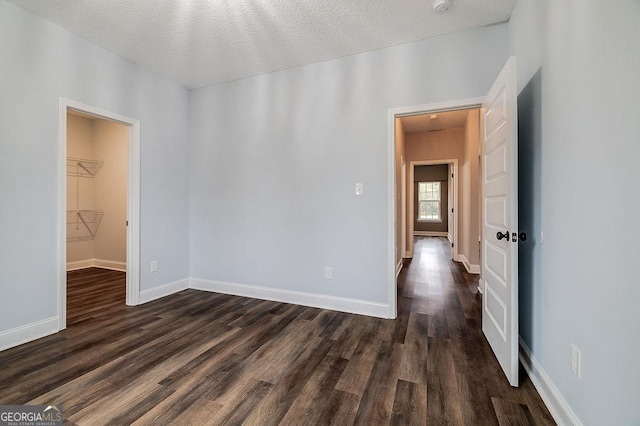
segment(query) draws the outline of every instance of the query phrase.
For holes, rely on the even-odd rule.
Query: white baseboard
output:
[[[91,258],[93,259],[80,260],[82,261],[67,262],[67,271],[71,271],[94,267],[119,271],[126,272],[126,262],[113,261],[101,259]]]
[[[448,237],[448,233],[447,232],[427,231],[414,231],[414,236],[418,236],[437,237]]]
[[[460,262],[462,262],[468,272],[474,274],[480,274],[480,265],[475,264],[471,264],[468,260],[465,255],[459,253],[458,257]]]
[[[143,304],[181,291],[185,290],[189,288],[189,279],[182,279],[149,289],[140,292],[139,304]]]
[[[447,233],[447,239],[448,239],[450,243],[453,243],[453,238],[451,234]]]
[[[581,426],[582,423],[542,367],[531,353],[524,341],[520,337],[519,341],[520,345],[519,358],[532,382],[555,421],[560,425],[572,425]]]
[[[106,269],[114,270],[124,272],[127,270],[126,266],[126,262],[111,261],[107,260],[98,259],[94,259],[94,266],[99,268]]]
[[[403,259],[400,259],[396,266],[396,278],[398,277],[403,267]]]
[[[388,304],[378,303],[361,300],[287,290],[233,283],[208,280],[195,278],[190,278],[190,288],[200,290],[234,295],[278,302],[295,304],[350,313],[359,314],[382,318],[388,318],[389,312],[389,308]]]
[[[92,267],[93,265],[93,259],[88,259],[84,260],[71,262],[67,262],[67,271],[73,271]]]
[[[14,347],[58,332],[59,328],[58,317],[56,316],[50,318],[29,324],[1,332],[0,333],[0,351]]]
[[[412,253],[409,251],[405,251],[404,256],[404,258],[410,258],[408,259],[412,258]]]

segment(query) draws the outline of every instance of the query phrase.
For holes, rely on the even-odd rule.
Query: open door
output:
[[[482,186],[483,225],[482,240],[483,257],[481,274],[484,282],[482,320],[482,329],[511,385],[519,386],[518,340],[518,240],[517,125],[517,98],[516,65],[515,57],[510,57],[488,94],[483,104],[482,119]]]

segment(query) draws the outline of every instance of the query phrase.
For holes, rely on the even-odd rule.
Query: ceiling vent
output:
[[[433,9],[436,13],[440,14],[444,13],[448,11],[451,5],[451,1],[449,0],[434,0],[433,5]]]

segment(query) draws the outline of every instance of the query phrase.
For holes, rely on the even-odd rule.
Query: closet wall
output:
[[[481,210],[481,169],[479,153],[480,137],[480,110],[470,111],[465,124],[464,135],[465,140],[464,155],[460,163],[460,189],[462,201],[460,211],[460,232],[459,237],[460,251],[465,257],[468,264],[478,266],[475,270],[479,272],[480,262]]]
[[[67,241],[67,270],[91,266],[99,266],[126,270],[126,243],[128,126],[104,120],[87,118],[68,114],[67,121],[67,156],[103,161],[103,165],[94,178],[78,178],[67,175],[67,211],[73,211],[77,209],[101,210],[103,215],[94,238],[80,241],[75,240]],[[69,228],[75,225],[68,225],[68,235],[71,235]]]

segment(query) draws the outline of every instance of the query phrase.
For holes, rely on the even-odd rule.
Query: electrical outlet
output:
[[[327,279],[332,279],[332,267],[326,266],[325,265],[324,272],[324,278]]]
[[[158,264],[157,260],[152,260],[150,264],[150,272],[157,272],[158,268]]]
[[[579,378],[581,377],[581,355],[579,350],[576,346],[572,344],[571,347],[571,368],[575,375]]]

